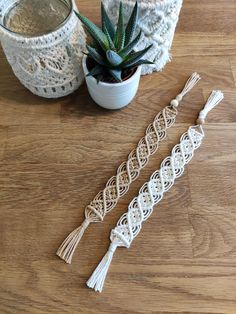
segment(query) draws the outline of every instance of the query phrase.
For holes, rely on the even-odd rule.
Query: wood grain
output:
[[[103,313],[136,314],[187,313],[236,314],[236,190],[235,186],[236,166],[236,0],[189,0],[184,2],[172,50],[173,61],[166,66],[164,71],[143,77],[137,96],[131,105],[120,111],[110,112],[96,106],[88,95],[85,84],[75,93],[60,100],[47,100],[34,96],[23,87],[14,76],[2,52],[0,54],[0,263],[0,314],[80,313],[84,314]],[[103,294],[97,294],[86,288],[85,282],[107,249],[109,232],[142,185],[179,140],[179,136],[194,122],[199,111],[212,89],[222,89],[225,94],[225,101],[210,114],[205,128],[206,136],[204,143],[182,177],[159,205],[130,249],[119,249],[114,258]],[[146,126],[180,89],[187,78],[193,71],[199,71],[203,79],[182,103],[176,125],[170,130],[166,141],[162,143],[159,150],[115,210],[105,219],[104,223],[91,226],[85,235],[71,265],[67,265],[55,256],[55,251],[67,233],[81,222],[85,206],[96,194],[142,136]],[[99,22],[99,0],[80,0],[79,5],[81,12]]]

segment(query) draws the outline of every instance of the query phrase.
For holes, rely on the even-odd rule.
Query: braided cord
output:
[[[168,191],[172,186],[177,178],[183,174],[185,165],[189,163],[193,156],[196,149],[201,145],[204,134],[203,130],[201,126],[191,126],[187,132],[183,134],[179,143],[173,149],[171,155],[164,159],[159,170],[155,171],[152,175],[149,182],[145,183],[140,190],[139,195],[132,200],[126,213],[122,215],[116,226],[111,233],[111,241],[118,246],[123,246],[129,248],[133,240],[139,233],[143,223],[151,214],[155,205],[160,202],[163,197],[164,193]]]
[[[160,142],[166,137],[167,131],[174,123],[177,115],[177,109],[171,106],[167,106],[156,116],[152,124],[149,125],[146,130],[146,135],[139,142],[137,146],[129,155],[127,161],[122,163],[118,168],[116,176],[111,177],[108,181],[105,188],[99,192],[92,202],[86,207],[85,212],[86,218],[94,222],[102,221],[107,213],[111,211],[116,205],[120,198],[127,193],[132,182],[137,179],[142,168],[146,166],[149,160],[150,156],[154,154],[157,150]]]
[[[140,140],[137,146],[129,155],[127,160],[120,165],[115,176],[112,177],[108,180],[104,189],[100,191],[90,204],[85,207],[85,219],[83,223],[69,234],[57,250],[57,255],[68,263],[71,263],[74,252],[90,223],[103,221],[104,217],[108,213],[114,208],[121,197],[127,193],[132,182],[139,177],[141,169],[145,167],[149,160],[150,156],[154,154],[158,148],[160,142],[166,137],[167,131],[174,123],[178,112],[177,108],[182,99],[197,83],[200,79],[200,75],[195,72],[189,78],[180,94],[177,95],[176,98],[171,100],[170,104],[161,111],[155,118],[152,124],[147,127],[145,136]]]
[[[180,177],[183,173],[186,165],[190,162],[194,154],[195,150],[199,148],[204,137],[203,124],[207,114],[217,105],[223,100],[224,96],[222,92],[218,90],[212,92],[205,105],[201,111],[197,120],[197,125],[191,127],[181,136],[180,143],[175,146],[172,150],[171,155],[164,159],[159,170],[155,171],[152,175],[149,181],[144,184],[140,190],[138,196],[133,199],[129,205],[127,212],[121,216],[115,228],[111,230],[110,239],[111,243],[107,252],[87,282],[88,287],[100,292],[103,290],[104,283],[115,251],[116,251],[117,247],[130,247],[134,238],[138,235],[141,230],[143,222],[147,220],[152,213],[154,206],[160,202],[164,195],[173,185],[176,179]],[[186,85],[184,89],[187,90],[192,81],[191,79]],[[172,101],[173,105],[178,99]]]

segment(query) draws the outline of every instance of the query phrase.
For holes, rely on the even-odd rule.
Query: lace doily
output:
[[[164,195],[173,185],[176,179],[182,175],[185,167],[193,157],[195,150],[199,148],[204,137],[204,132],[202,126],[202,124],[208,112],[218,104],[223,98],[222,92],[218,91],[213,91],[204,108],[199,114],[198,125],[192,126],[181,136],[180,143],[173,147],[171,155],[164,159],[159,170],[155,171],[152,175],[149,181],[145,183],[139,191],[139,195],[132,200],[126,213],[122,215],[118,222],[116,227],[111,232],[111,236],[110,237],[111,243],[108,251],[90,278],[87,283],[88,287],[93,288],[97,291],[101,292],[103,287],[107,272],[111,262],[114,253],[117,247],[124,247],[129,248],[133,240],[140,233],[143,222],[149,218],[153,211],[154,206],[161,201]]]
[[[86,43],[86,38],[85,33],[80,22],[72,10],[71,13],[64,23],[56,30],[41,36],[33,37],[26,37],[9,31],[1,26],[0,31],[0,37],[2,46],[8,61],[12,68],[14,73],[25,87],[29,89],[34,94],[48,98],[55,98],[64,96],[69,94],[76,90],[83,82],[84,76],[82,66],[83,51],[85,51]],[[0,0],[0,23],[4,25],[4,18],[16,0]]]
[[[201,78],[196,72],[187,81],[183,90],[175,99],[171,101],[171,104],[163,109],[155,118],[152,124],[149,125],[146,130],[146,135],[139,142],[137,146],[129,155],[127,160],[120,165],[115,176],[111,177],[108,181],[105,188],[99,192],[92,202],[85,208],[85,219],[81,226],[76,229],[66,238],[57,251],[57,255],[68,263],[71,263],[73,254],[85,230],[91,222],[98,222],[103,221],[104,217],[108,213],[114,208],[121,197],[126,194],[132,182],[139,176],[141,169],[145,167],[149,160],[150,156],[154,154],[157,150],[160,142],[166,137],[167,129],[171,127],[175,121],[177,113],[177,107],[182,99],[193,87],[199,80]]]

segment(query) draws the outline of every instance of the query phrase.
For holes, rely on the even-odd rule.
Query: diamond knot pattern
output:
[[[159,170],[155,171],[152,175],[149,182],[145,183],[140,190],[139,195],[133,199],[129,206],[128,211],[123,215],[122,215],[115,228],[111,233],[111,241],[114,242],[119,246],[124,246],[128,248],[131,244],[133,240],[141,230],[142,224],[151,214],[155,205],[163,198],[164,193],[168,191],[173,185],[176,179],[183,174],[185,165],[190,161],[193,156],[194,152],[201,144],[204,134],[202,128],[198,126],[192,126],[187,132],[183,134],[179,143],[173,149],[171,155],[164,159]]]
[[[131,184],[139,175],[142,168],[148,163],[150,156],[154,154],[158,148],[159,144],[166,136],[167,129],[172,126],[175,121],[177,113],[176,109],[168,106],[161,111],[155,118],[152,124],[149,125],[146,131],[146,135],[139,142],[136,148],[130,153],[127,161],[121,164],[117,171],[117,174],[109,179],[104,190],[99,192],[92,202],[85,209],[86,217],[95,222],[103,220],[106,214],[114,208],[119,200],[128,190]]]

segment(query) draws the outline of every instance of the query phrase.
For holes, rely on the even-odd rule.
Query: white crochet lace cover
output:
[[[36,37],[23,37],[7,30],[3,27],[0,27],[0,37],[2,46],[8,60],[15,74],[24,86],[30,90],[34,94],[48,98],[55,98],[67,95],[76,90],[81,84],[84,77],[82,67],[82,59],[85,48],[86,37],[84,31],[80,22],[73,12],[72,12],[64,24],[56,30],[50,33]],[[4,17],[7,13],[15,0],[0,0],[0,22],[3,26],[4,21]]]
[[[145,58],[154,62],[154,65],[142,65],[142,74],[147,74],[161,70],[170,59],[170,50],[174,36],[175,29],[177,24],[183,0],[138,0],[139,8],[139,15],[138,28],[143,31],[143,36],[140,42],[135,49],[138,50],[142,49],[151,44],[153,44],[153,46],[148,52]],[[120,0],[104,0],[108,12],[113,21],[116,22],[118,9]],[[125,20],[127,21],[130,15],[135,2],[135,0],[122,0],[125,7]]]
[[[123,246],[129,248],[133,240],[139,233],[143,223],[151,214],[155,205],[163,199],[163,194],[169,190],[177,178],[183,174],[185,165],[192,159],[194,152],[201,144],[204,134],[203,130],[201,126],[193,126],[185,133],[182,136],[179,144],[174,147],[171,155],[164,159],[159,170],[154,172],[151,177],[149,182],[145,183],[140,190],[138,197],[135,197],[129,205],[128,212],[122,215],[115,228],[111,232],[111,241],[117,246]]]

